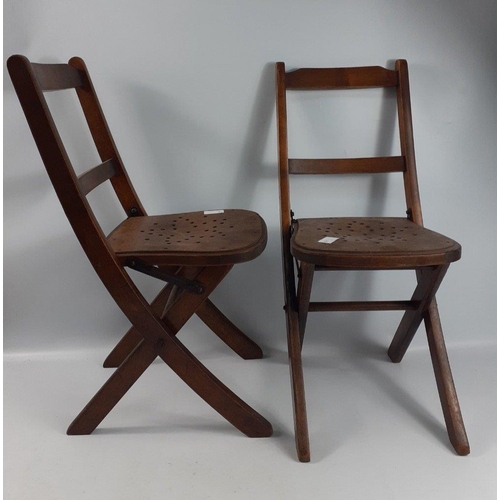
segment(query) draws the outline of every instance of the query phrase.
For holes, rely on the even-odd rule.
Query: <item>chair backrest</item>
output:
[[[7,62],[9,73],[39,151],[52,183],[67,216],[77,236],[88,255],[87,248],[100,228],[86,199],[87,195],[95,188],[104,182],[110,180],[123,208],[128,216],[136,216],[145,215],[145,211],[129,179],[108,127],[84,61],[74,56],[67,64],[43,64],[31,63],[26,57],[19,55],[12,55]],[[102,163],[77,176],[70,161],[44,96],[44,92],[71,89],[75,89]]]
[[[108,127],[83,59],[75,57],[66,64],[41,64],[31,63],[25,56],[13,55],[7,61],[8,70],[38,149],[55,190],[72,227],[85,252],[102,281],[121,306],[121,301],[116,292],[116,283],[121,281],[133,286],[122,266],[118,262],[86,198],[87,194],[106,180],[110,180],[123,208],[128,216],[141,216],[146,214],[144,209],[128,177]],[[102,163],[77,176],[66,151],[44,96],[44,92],[61,90],[75,88]]]
[[[423,225],[418,188],[414,150],[407,61],[397,60],[394,71],[379,66],[342,68],[302,68],[286,73],[284,63],[280,62],[276,63],[276,90],[278,134],[279,170],[281,217],[282,234],[284,239],[289,238],[292,219],[290,201],[289,174],[338,174],[403,172],[408,217],[418,224]],[[299,90],[326,90],[371,88],[373,87],[396,87],[396,92],[401,151],[401,156],[360,158],[320,159],[297,159],[288,157],[287,117],[286,91]]]

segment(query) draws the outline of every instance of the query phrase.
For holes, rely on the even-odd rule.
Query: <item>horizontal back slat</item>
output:
[[[84,196],[89,193],[99,185],[117,175],[117,170],[114,161],[110,159],[87,171],[78,177],[78,184]]]
[[[67,64],[46,64],[30,63],[35,74],[37,80],[40,86],[43,91],[53,91],[79,87],[83,85],[83,78],[81,72],[77,69],[72,67]]]
[[[288,159],[289,174],[349,174],[356,173],[360,174],[373,173],[402,172],[405,170],[404,160],[402,156],[393,156],[389,157],[354,158],[336,159]]]
[[[358,88],[383,87],[397,86],[397,72],[378,66],[371,66],[369,67],[333,68],[302,68],[286,73],[286,88],[298,90],[320,90]]]

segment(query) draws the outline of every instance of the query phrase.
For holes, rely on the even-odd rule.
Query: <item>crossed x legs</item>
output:
[[[159,356],[190,387],[226,419],[242,432],[251,437],[266,437],[272,435],[272,427],[270,423],[238,397],[199,362],[176,338],[176,334],[221,281],[232,266],[198,268],[195,278],[205,284],[205,291],[201,296],[183,292],[179,293],[164,313],[159,324],[157,316],[160,304],[165,298],[166,292],[157,297],[156,305],[145,311],[143,331],[137,324],[132,335],[140,335],[141,339],[135,343],[121,364],[68,428],[68,434],[88,434],[93,431],[148,367]],[[146,328],[150,322],[156,327],[161,326],[162,334],[159,338],[154,338]]]
[[[448,265],[419,269],[417,273],[418,283],[412,298],[418,305],[417,309],[406,310],[389,349],[389,356],[393,362],[400,362],[409,346],[420,324],[424,321],[437,385],[450,442],[459,455],[467,455],[470,450],[448,359],[436,302],[434,297],[448,269]],[[296,444],[299,461],[306,462],[310,461],[310,455],[305,394],[302,365],[301,349],[303,340],[313,274],[312,270],[302,263],[297,295],[297,300],[293,300],[294,288],[293,274],[289,273],[285,282],[287,289],[287,302],[286,307],[289,357],[290,363]]]
[[[200,319],[223,341],[235,352],[244,359],[260,359],[263,355],[261,348],[232,323],[208,298],[199,304],[195,312]],[[118,367],[135,348],[143,338],[133,325],[104,361],[103,367]],[[168,309],[180,292],[175,285],[167,284],[159,293],[151,304],[153,311],[161,317],[165,315]],[[192,275],[194,268],[184,269],[180,268],[172,272],[181,272],[186,278],[190,271]],[[169,268],[170,273],[173,270]]]

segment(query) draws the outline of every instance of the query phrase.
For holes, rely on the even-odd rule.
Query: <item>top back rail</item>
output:
[[[302,68],[286,72],[284,63],[280,62],[276,64],[277,80],[277,108],[279,155],[279,175],[281,194],[282,228],[287,235],[291,223],[290,210],[290,197],[289,174],[342,174],[402,172],[403,176],[408,218],[419,225],[423,225],[416,169],[413,135],[407,60],[400,59],[396,61],[394,70],[376,66],[341,68]],[[289,158],[288,152],[286,91],[303,90],[326,90],[349,89],[378,88],[395,88],[401,155],[388,157],[309,159]]]
[[[79,57],[74,57],[66,64],[58,64],[32,63],[23,56],[16,55],[9,58],[8,65],[11,75],[22,105],[27,111],[27,119],[49,174],[60,199],[70,198],[60,192],[67,193],[73,189],[69,186],[74,185],[78,190],[78,195],[83,197],[105,181],[110,180],[116,194],[127,216],[146,215],[145,211],[130,181],[111,134],[84,62]],[[43,93],[58,90],[75,89],[89,128],[102,163],[96,166],[79,176],[76,175],[58,132]],[[29,95],[40,101],[41,107],[30,107],[31,98]],[[60,182],[64,168],[69,172],[64,181],[70,185],[65,186]],[[85,205],[85,211],[89,213],[89,207]],[[41,122],[47,127],[39,127]]]
[[[378,66],[372,66],[368,67],[334,68],[302,68],[286,73],[286,86],[287,90],[322,90],[345,89],[354,89],[378,87],[395,87],[398,81],[397,72]]]

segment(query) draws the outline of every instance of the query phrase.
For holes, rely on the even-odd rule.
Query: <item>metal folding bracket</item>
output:
[[[198,294],[204,293],[205,289],[205,285],[198,281],[185,278],[175,275],[171,275],[163,271],[157,267],[139,259],[134,258],[126,261],[125,266],[142,273],[172,284],[191,293]]]

